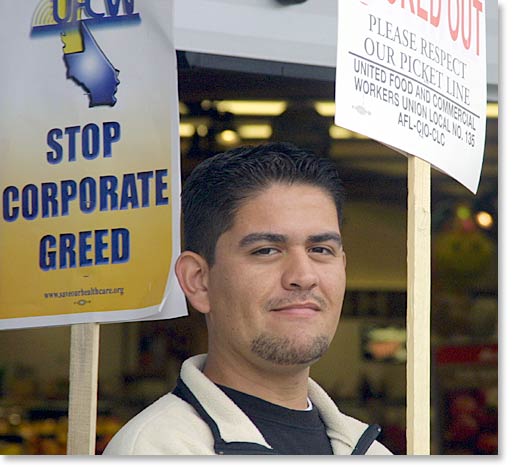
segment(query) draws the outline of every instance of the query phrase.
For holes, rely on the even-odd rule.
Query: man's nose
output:
[[[303,251],[304,252],[292,252],[288,253],[285,263],[285,267],[282,275],[283,287],[290,290],[310,290],[317,286],[319,282],[318,274],[312,261],[307,252]]]

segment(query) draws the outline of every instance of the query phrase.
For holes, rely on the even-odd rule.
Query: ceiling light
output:
[[[224,100],[215,102],[218,112],[229,112],[236,115],[243,115],[276,116],[280,115],[287,109],[287,102],[283,101],[266,101]]]
[[[238,132],[241,138],[246,139],[268,139],[272,134],[272,129],[271,125],[267,124],[247,124],[238,126]]]
[[[498,103],[496,102],[489,102],[487,103],[486,116],[489,118],[498,118]]]
[[[180,123],[180,127],[179,131],[180,137],[184,137],[186,138],[191,137],[194,135],[195,131],[195,126],[191,123]]]
[[[203,124],[199,125],[198,124],[197,130],[196,128],[197,133],[200,137],[204,137],[207,136],[208,132],[208,128],[207,125]]]
[[[492,215],[485,211],[480,211],[475,215],[475,219],[478,225],[481,227],[485,229],[489,229],[493,226],[494,222]]]
[[[227,145],[231,145],[239,143],[240,139],[239,136],[237,132],[233,130],[224,130],[216,136],[216,140],[217,140],[219,144]]]
[[[329,133],[332,139],[366,139],[367,137],[359,133],[351,131],[336,125],[332,125],[329,129]]]
[[[332,139],[350,139],[351,137],[351,131],[341,127],[335,125],[331,125],[329,129],[329,133]]]
[[[179,102],[179,113],[182,115],[187,115],[189,112],[188,106],[182,102]]]
[[[335,102],[331,101],[318,101],[314,103],[314,105],[315,109],[318,114],[325,117],[333,117],[335,114]]]
[[[206,111],[211,109],[212,107],[212,102],[209,100],[205,100],[205,99],[201,101],[200,105],[202,109]]]

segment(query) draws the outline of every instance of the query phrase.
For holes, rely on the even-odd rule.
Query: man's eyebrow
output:
[[[260,232],[256,233],[252,233],[247,235],[240,240],[239,245],[241,247],[246,247],[252,244],[260,242],[282,243],[286,243],[288,238],[287,236],[280,234],[273,233],[267,232]]]
[[[242,248],[246,247],[252,244],[261,242],[280,243],[286,243],[288,239],[286,235],[267,232],[259,232],[253,233],[247,235],[240,240],[239,245]],[[326,232],[323,233],[312,235],[307,238],[308,243],[321,243],[329,241],[335,242],[338,246],[342,246],[341,234],[334,232]]]
[[[329,241],[332,241],[338,244],[338,246],[342,246],[342,241],[341,236],[339,233],[333,232],[325,232],[327,233],[323,233],[309,236],[308,238],[308,242],[311,243],[321,243]]]

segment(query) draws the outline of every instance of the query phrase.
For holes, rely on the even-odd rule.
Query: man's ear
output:
[[[205,259],[196,253],[189,251],[184,251],[177,260],[175,266],[175,274],[184,293],[192,306],[201,313],[208,313],[210,310],[210,304],[208,294],[208,274],[209,268]]]

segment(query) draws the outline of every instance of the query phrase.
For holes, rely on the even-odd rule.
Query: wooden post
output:
[[[414,156],[408,156],[408,197],[407,286],[407,455],[430,455],[430,305],[431,283],[431,211],[430,164]]]
[[[97,401],[99,344],[99,324],[95,323],[71,325],[70,366],[70,384],[69,395],[67,455],[95,455],[96,433]]]

